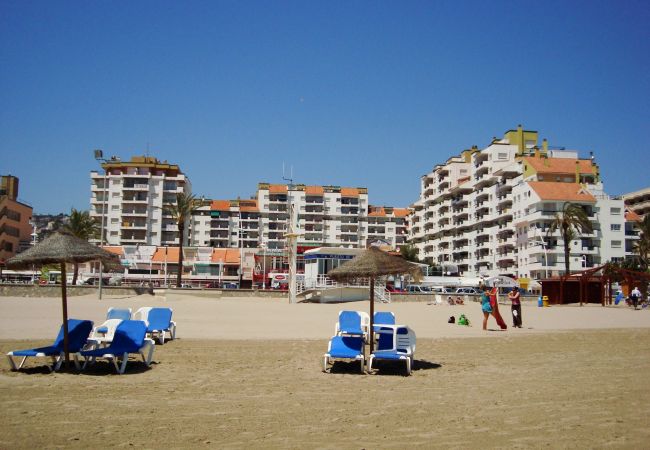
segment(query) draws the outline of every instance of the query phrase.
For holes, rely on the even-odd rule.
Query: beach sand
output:
[[[646,386],[650,367],[650,313],[622,308],[580,307],[524,308],[524,329],[482,332],[474,304],[463,308],[405,304],[381,305],[380,309],[391,309],[419,334],[413,376],[403,377],[399,367],[383,366],[380,375],[359,375],[357,365],[338,364],[332,373],[321,373],[322,358],[339,308],[365,309],[364,302],[347,305],[288,305],[283,301],[251,299],[196,300],[188,297],[172,301],[150,298],[72,301],[70,316],[100,320],[108,304],[116,306],[160,303],[174,308],[174,315],[179,324],[179,339],[157,346],[150,370],[134,359],[120,377],[106,363],[99,363],[83,374],[63,373],[50,374],[30,361],[24,373],[11,372],[6,361],[0,368],[0,448],[117,447],[174,448],[201,447],[238,448],[417,448],[572,447],[587,448],[598,447],[639,448],[650,442],[650,389]],[[1,298],[0,303],[0,352],[51,342],[58,325],[51,327],[46,314],[59,313],[57,300]],[[463,310],[475,326],[465,327],[445,323],[449,314]],[[12,340],[4,326],[14,330],[27,328],[32,335]],[[35,316],[32,308],[38,303],[46,313]],[[39,323],[49,323],[44,338]]]

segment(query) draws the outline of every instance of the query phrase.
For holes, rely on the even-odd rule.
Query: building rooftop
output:
[[[595,203],[596,201],[593,195],[577,183],[548,182],[536,181],[531,181],[527,184],[537,193],[541,200],[552,200],[563,201],[584,202]]]

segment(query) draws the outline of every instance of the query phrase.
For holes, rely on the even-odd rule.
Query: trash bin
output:
[[[538,307],[543,307],[543,302],[541,294],[538,298]]]
[[[548,296],[544,296],[542,297],[543,307],[549,307],[549,300]]]

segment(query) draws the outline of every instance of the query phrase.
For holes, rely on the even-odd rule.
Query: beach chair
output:
[[[110,307],[107,312],[106,319],[107,321],[113,319],[126,320],[130,320],[132,311],[131,308],[116,308]],[[101,333],[106,334],[110,331],[102,325],[94,329],[92,333]]]
[[[22,350],[18,350],[7,353],[7,357],[11,366],[12,370],[20,370],[28,357],[52,357],[52,367],[48,366],[51,372],[59,369],[64,359],[64,331],[62,325],[54,342],[51,346]],[[77,353],[86,343],[89,335],[93,327],[93,322],[88,320],[68,319],[68,349],[70,353]],[[12,357],[24,357],[17,367]],[[79,367],[77,362],[74,363]]]
[[[404,361],[406,365],[406,369],[407,375],[410,375],[412,369],[416,343],[416,337],[414,332],[409,328],[403,325],[383,325],[374,331],[379,337],[376,350],[369,356],[368,371],[372,371],[372,364],[375,359],[381,360]]]
[[[148,311],[147,320],[147,334],[151,335],[152,340],[157,336],[160,343],[164,344],[166,332],[169,332],[171,340],[175,339],[176,327],[176,323],[170,319],[172,319],[173,310],[170,308],[152,308]]]
[[[381,311],[379,312],[375,312],[373,318],[373,325],[395,325],[395,315],[391,312],[387,312]]]
[[[367,339],[369,324],[369,317],[367,313],[359,311],[339,311],[339,318],[335,328],[335,335],[340,336],[361,336]]]
[[[104,345],[110,344],[112,342],[116,329],[123,320],[121,319],[108,319],[101,325],[93,329],[88,339],[86,346],[84,350],[98,347]]]
[[[360,369],[363,374],[364,372],[365,354],[365,344],[362,336],[333,336],[330,340],[327,353],[324,354],[323,365],[323,371],[326,372],[331,364],[335,361],[360,361]]]
[[[90,350],[81,351],[74,355],[77,362],[79,356],[85,357],[84,367],[85,369],[89,362],[93,362],[98,358],[105,358],[112,362],[118,374],[124,374],[130,354],[140,354],[145,364],[149,367],[151,362],[155,345],[154,340],[146,338],[147,328],[146,324],[142,321],[128,320],[120,322],[115,332],[113,339],[109,346]],[[121,364],[118,365],[118,361],[121,357]]]

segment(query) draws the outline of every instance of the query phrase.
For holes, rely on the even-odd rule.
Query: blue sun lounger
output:
[[[402,325],[383,325],[375,329],[375,333],[379,336],[376,350],[370,355],[368,365],[368,371],[371,372],[372,368],[372,364],[375,359],[382,360],[404,361],[406,365],[406,369],[407,375],[410,375],[412,369],[416,343],[416,337],[414,332],[406,326]]]
[[[335,336],[330,339],[327,353],[324,354],[323,367],[323,371],[327,372],[329,365],[335,361],[360,361],[360,368],[362,373],[364,372],[365,354],[365,346],[363,337],[359,336]]]
[[[357,311],[348,311],[344,310],[339,312],[339,317],[335,329],[335,335],[358,336],[367,337],[369,321],[368,314]]]
[[[172,319],[173,310],[170,308],[152,308],[148,311],[147,318],[147,333],[150,334],[153,340],[157,334],[160,343],[164,344],[166,332],[169,332],[171,340],[175,339],[176,327],[176,323],[170,319]]]
[[[64,331],[62,325],[53,345],[49,346],[23,350],[12,351],[6,354],[13,371],[20,370],[28,357],[52,357],[52,367],[48,366],[51,371],[59,369],[64,359]],[[81,350],[86,343],[93,326],[93,322],[88,320],[68,319],[68,349],[71,354],[75,353]],[[12,356],[24,357],[17,368]],[[77,361],[74,363],[78,366]]]
[[[94,361],[97,358],[106,358],[114,364],[116,371],[120,374],[124,373],[129,358],[129,354],[140,354],[147,367],[150,365],[152,358],[155,345],[154,340],[146,338],[147,328],[146,324],[141,321],[127,320],[121,322],[116,329],[113,339],[109,346],[85,351],[78,352],[75,356],[76,361],[80,355],[86,359],[83,368],[85,368],[90,361]],[[121,365],[118,365],[118,361],[121,357]]]

